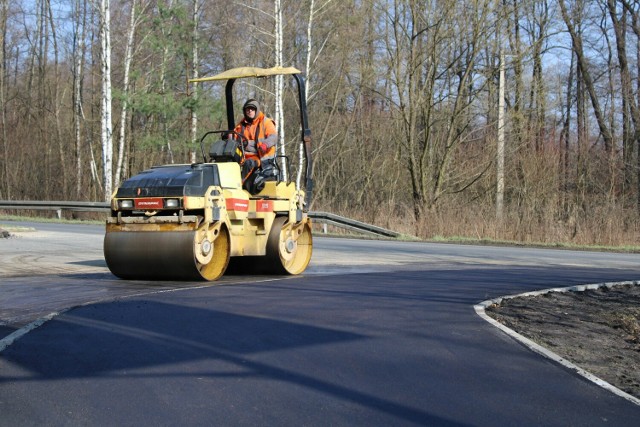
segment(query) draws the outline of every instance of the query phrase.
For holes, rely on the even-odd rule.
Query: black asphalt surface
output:
[[[191,288],[202,283],[151,283],[118,281],[107,271],[87,274],[61,273],[41,276],[0,279],[0,312],[15,318],[15,310],[5,306],[9,300],[37,314],[38,304],[66,307],[104,295],[108,301],[69,310],[27,334],[0,353],[0,426],[62,425],[353,426],[434,425],[468,426],[638,426],[640,408],[533,352],[476,316],[472,305],[487,299],[544,288],[640,279],[640,257],[634,255],[587,253],[548,250],[323,239],[316,239],[314,261],[305,276],[289,278],[227,277],[213,286]],[[86,228],[77,229],[54,225],[40,225],[46,232],[81,233],[69,239],[87,247],[90,257],[79,263],[100,266],[100,236],[103,227],[95,227],[96,238],[86,236]],[[0,341],[16,327],[0,324]],[[0,253],[11,254],[11,240]],[[39,265],[30,256],[16,258]]]
[[[511,426],[638,426],[640,407],[602,389],[570,371],[526,349],[478,317],[472,307],[480,301],[497,296],[557,286],[639,278],[639,272],[611,269],[488,266],[437,270],[409,269],[404,271],[292,278],[259,283],[219,286],[155,294],[77,308],[59,316],[30,333],[0,353],[0,425],[162,425],[387,426],[396,425]]]

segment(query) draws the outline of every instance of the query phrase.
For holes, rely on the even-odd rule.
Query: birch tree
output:
[[[286,155],[285,143],[285,132],[283,124],[283,102],[284,76],[279,75],[275,77],[275,116],[276,130],[278,134],[278,143],[282,157]],[[283,17],[281,0],[275,0],[274,4],[275,8],[274,13],[275,26],[274,30],[275,42],[275,67],[283,67]],[[287,168],[282,166],[282,179],[287,182]]]
[[[112,110],[111,97],[112,99],[111,74],[111,45],[110,22],[110,0],[100,0],[100,11],[99,9],[100,23],[101,63],[101,136],[103,171],[104,199],[109,202],[111,196],[113,184],[113,173],[112,169],[113,157],[112,124],[111,118]]]
[[[198,58],[199,50],[198,34],[199,28],[199,0],[193,0],[192,19],[193,30],[192,35],[192,61],[191,66],[192,74],[192,78],[197,79],[199,76],[199,62]],[[198,117],[196,108],[198,99],[198,84],[194,83],[192,96],[193,98],[193,105],[190,111],[191,115],[191,138],[192,148],[190,156],[192,164],[196,162],[196,150],[198,121]]]
[[[173,12],[174,0],[168,0],[166,8],[160,7],[161,15],[166,14],[163,18],[163,24],[161,27],[161,32],[163,39],[165,42],[162,52],[160,83],[160,89],[162,97],[163,108],[161,113],[162,119],[163,139],[166,145],[168,155],[170,163],[174,163],[174,155],[170,139],[169,138],[169,127],[167,113],[167,71],[168,63],[170,60],[169,44],[168,42],[172,32],[172,18],[171,16]]]

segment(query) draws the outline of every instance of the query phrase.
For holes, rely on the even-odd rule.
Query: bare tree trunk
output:
[[[513,111],[511,115],[514,142],[514,146],[519,148],[521,147],[524,133],[523,128],[523,116],[522,118],[524,85],[523,79],[524,75],[523,68],[523,56],[521,34],[520,35],[521,28],[519,0],[512,0],[513,6],[513,19],[512,24],[513,32],[512,36],[513,40],[510,42],[512,57],[510,58],[513,67],[515,83],[514,86],[514,102],[512,107]]]
[[[76,184],[75,195],[78,201],[83,194],[82,178],[83,174],[82,141],[82,123],[84,120],[82,106],[82,100],[85,54],[85,36],[87,9],[86,0],[76,0],[75,34],[74,55],[74,67],[73,74],[74,80],[73,84],[74,88],[73,104],[74,116],[74,127],[76,158]]]
[[[113,173],[112,169],[113,155],[112,126],[111,115],[112,111],[111,100],[111,51],[110,28],[110,0],[101,0],[100,7],[101,73],[102,71],[101,116],[101,136],[103,168],[104,200],[109,201],[111,197],[113,181]]]
[[[305,104],[308,104],[310,86],[311,66],[312,40],[312,33],[315,10],[315,0],[310,0],[309,16],[307,26],[306,62],[305,72],[306,70],[305,91]],[[300,188],[302,179],[304,156],[304,143],[301,141],[298,146],[298,160],[299,158],[296,180],[296,188]]]
[[[128,97],[129,95],[129,88],[130,70],[133,54],[133,47],[135,32],[137,26],[136,15],[137,0],[132,0],[129,25],[127,35],[127,39],[125,51],[123,85],[123,103],[121,109],[119,134],[118,143],[118,152],[115,178],[117,185],[123,178],[122,170],[125,153],[125,133],[129,103]]]
[[[48,53],[48,43],[49,39],[48,30],[48,21],[46,17],[46,4],[48,0],[42,0],[40,4],[39,13],[39,26],[37,43],[38,47],[37,52],[38,57],[37,64],[37,100],[36,104],[38,109],[37,115],[38,119],[37,124],[41,143],[44,147],[45,159],[47,159],[44,164],[42,169],[44,173],[44,193],[47,197],[51,197],[51,185],[52,177],[51,166],[52,152],[51,141],[46,130],[47,127],[46,122],[47,117],[45,113],[46,108],[45,93],[45,75],[47,67]]]
[[[55,137],[57,145],[60,164],[60,168],[56,173],[62,180],[61,187],[62,185],[60,197],[67,198],[69,194],[68,177],[67,173],[65,149],[66,149],[62,136],[60,117],[60,110],[62,103],[60,99],[60,78],[59,67],[58,44],[54,19],[50,0],[47,0],[47,13],[51,30],[51,38],[53,42],[54,56],[54,83],[53,104],[52,108],[54,113],[55,123]]]
[[[29,61],[27,81],[27,89],[26,93],[27,97],[27,107],[26,116],[27,126],[29,126],[33,115],[30,110],[33,108],[33,88],[36,63],[36,59],[38,56],[38,42],[41,38],[42,6],[42,0],[37,0],[34,8],[36,11],[36,32],[31,39],[31,47],[28,61]]]
[[[496,172],[497,176],[496,199],[496,218],[499,223],[501,223],[503,218],[504,202],[504,189],[505,185],[504,181],[505,139],[504,119],[505,99],[505,56],[503,52],[500,52],[499,81],[498,123],[497,154],[497,168]]]
[[[160,78],[161,82],[161,91],[163,103],[162,120],[163,138],[166,144],[169,163],[174,163],[174,157],[170,139],[169,140],[168,127],[168,119],[166,111],[166,75],[167,63],[169,60],[169,47],[167,43],[163,49],[161,68],[161,74]],[[169,0],[167,7],[171,10],[173,7],[173,0]],[[166,38],[168,30],[163,27],[162,30],[163,36]]]
[[[284,81],[283,76],[279,75],[275,79],[275,116],[276,128],[278,135],[278,143],[280,150],[280,155],[286,156],[285,141],[285,130],[283,124],[283,97]],[[283,66],[283,17],[282,13],[281,0],[275,0],[275,9],[274,13],[275,23],[275,65],[279,67]],[[285,182],[288,180],[286,167],[281,168],[282,178]]]
[[[632,124],[633,128],[624,133],[623,154],[626,179],[630,185],[632,180],[636,178],[636,209],[640,213],[640,114],[639,99],[634,96],[634,91],[628,59],[626,52],[626,20],[622,22],[617,19],[616,4],[613,0],[607,0],[616,36],[616,41],[620,70],[623,100],[623,124],[628,126]],[[631,27],[636,37],[636,53],[640,55],[640,11],[637,2],[632,3],[626,0],[621,0],[624,8],[631,18]],[[633,157],[635,154],[638,169],[635,178],[633,172]],[[640,57],[638,55],[636,68],[640,71]],[[637,96],[640,96],[640,84],[636,88]],[[630,119],[624,117],[629,115]]]
[[[568,13],[564,0],[559,0],[559,4],[562,16],[572,40],[574,50],[576,54],[577,61],[577,65],[581,72],[583,82],[589,95],[595,116],[599,127],[600,133],[604,141],[606,151],[611,152],[613,145],[613,139],[611,131],[606,122],[600,103],[593,79],[589,70],[584,52],[581,35],[577,32],[574,24]]]
[[[193,0],[193,11],[192,18],[193,22],[192,45],[192,78],[198,78],[199,74],[198,70],[199,66],[198,52],[199,48],[198,36],[199,24],[199,0]],[[198,84],[194,82],[192,97],[193,95],[194,105],[191,109],[191,137],[192,147],[190,156],[192,164],[196,162],[196,152],[198,121],[198,115],[196,110],[198,98]]]
[[[569,160],[570,146],[570,133],[571,119],[573,82],[574,72],[574,61],[575,55],[572,53],[567,86],[565,118],[561,134],[561,143],[563,143],[561,160],[562,162],[561,166],[563,171],[563,176],[561,192],[562,208],[565,215],[567,215],[569,210],[568,189],[569,189],[570,173],[569,168],[570,164]]]
[[[639,109],[633,94],[629,65],[626,49],[627,40],[626,35],[628,10],[623,8],[621,18],[618,17],[617,5],[615,0],[607,0],[607,5],[615,34],[616,44],[616,50],[619,70],[622,99],[622,103],[621,110],[622,116],[623,160],[623,183],[625,187],[631,185],[633,175],[631,166],[633,157],[635,142],[640,135],[638,129],[640,125],[639,121]],[[611,94],[616,90],[612,88]],[[613,78],[613,72],[611,72],[611,78]]]
[[[11,199],[11,189],[9,180],[8,163],[7,131],[6,127],[7,125],[6,114],[7,110],[6,103],[6,74],[7,67],[6,50],[7,42],[6,44],[7,28],[8,0],[0,0],[0,37],[2,37],[0,44],[0,123],[2,130],[0,137],[2,140],[2,167],[0,170],[2,182],[0,182],[0,199]]]
[[[318,11],[323,9],[330,4],[334,0],[327,0],[317,9],[315,5],[315,0],[310,0],[309,15],[307,26],[307,39],[305,57],[305,70],[306,74],[305,87],[305,103],[308,105],[311,95],[311,77],[313,72],[312,67],[315,61],[312,61],[313,47],[313,29],[315,16]],[[300,188],[302,178],[304,157],[304,145],[301,141],[298,147],[298,157],[299,161],[295,187]],[[322,44],[316,53],[316,57],[322,52]]]
[[[576,65],[576,113],[577,135],[576,180],[576,191],[575,196],[577,205],[582,207],[583,201],[583,190],[585,186],[585,166],[584,168],[585,157],[584,152],[588,142],[588,134],[586,115],[586,103],[584,93],[585,88],[582,69],[577,63]],[[577,62],[577,54],[576,61]]]

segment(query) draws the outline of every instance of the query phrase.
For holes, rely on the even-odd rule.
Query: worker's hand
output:
[[[262,142],[258,142],[256,146],[257,148],[258,153],[262,156],[263,155],[268,151],[268,148],[266,144]]]

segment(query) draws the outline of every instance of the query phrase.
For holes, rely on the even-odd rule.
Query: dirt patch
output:
[[[578,366],[633,396],[640,398],[640,285],[622,285],[591,290],[563,292],[550,292],[540,295],[504,299],[499,303],[486,308],[486,314],[515,331],[570,361]]]
[[[1,228],[0,229],[0,238],[7,238],[11,237],[11,235],[8,231]]]

